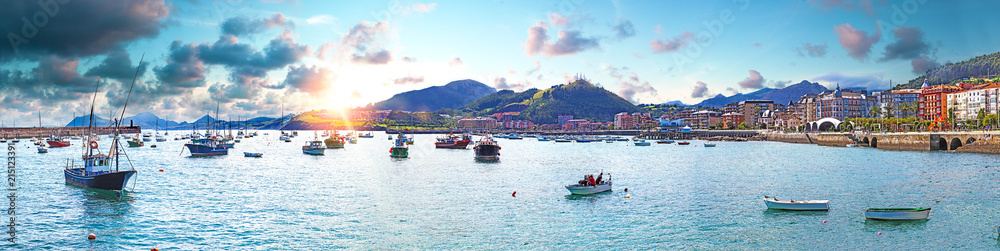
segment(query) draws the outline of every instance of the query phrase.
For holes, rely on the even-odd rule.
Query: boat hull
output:
[[[58,141],[53,141],[49,140],[51,141],[46,141],[50,148],[65,147],[67,147],[71,145],[70,142]]]
[[[244,152],[246,158],[247,157],[262,157],[262,153],[258,153]]]
[[[768,209],[784,210],[801,211],[824,211],[829,210],[829,200],[819,200],[789,201],[783,201],[766,198],[765,197],[764,202]]]
[[[915,210],[905,209],[901,210],[887,209],[881,209],[871,208],[865,211],[865,216],[867,219],[878,220],[926,220],[929,216],[930,208],[926,208],[922,210]]]
[[[467,147],[471,142],[471,140],[459,140],[461,141],[447,142],[436,142],[435,145],[436,148],[460,149],[466,149]]]
[[[474,148],[475,152],[475,158],[479,160],[498,160],[500,154],[499,153],[500,147],[495,145],[479,145]]]
[[[324,155],[325,153],[325,148],[304,148],[302,149],[303,153],[311,155]]]
[[[578,195],[583,195],[600,193],[610,191],[612,188],[612,182],[606,182],[600,185],[590,186],[581,186],[577,184],[571,185],[567,185],[566,188],[571,194]]]
[[[649,146],[652,145],[648,142],[635,142],[634,145],[637,146]]]
[[[408,148],[404,147],[392,147],[390,150],[390,157],[395,158],[407,158],[408,156]]]
[[[84,168],[77,168],[75,169],[65,169],[64,174],[66,183],[75,185],[86,188],[118,191],[123,190],[130,178],[135,175],[136,171],[134,170],[95,174],[83,174]]]
[[[185,144],[185,145],[191,153],[191,156],[203,156],[224,155],[228,155],[228,148],[220,146],[216,147],[210,147],[205,145],[197,144]]]
[[[717,145],[713,143],[706,143],[705,142],[704,147],[714,147]]]
[[[338,140],[329,138],[324,140],[324,143],[328,149],[335,149],[344,148],[344,143]]]
[[[144,145],[144,143],[140,141],[127,141],[129,147],[140,147]]]

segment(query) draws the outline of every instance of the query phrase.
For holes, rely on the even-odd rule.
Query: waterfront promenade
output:
[[[777,133],[773,132],[761,133],[764,140],[791,143],[798,143],[845,147],[852,144],[861,147],[867,147],[890,150],[929,151],[948,151],[980,153],[1000,154],[1000,132],[986,131],[957,131],[953,132],[916,132],[882,133],[859,132],[853,133]]]
[[[0,128],[0,138],[10,139],[11,138],[40,138],[49,137],[50,135],[69,136],[79,136],[87,134],[88,127],[14,127],[10,128]],[[131,126],[127,127],[120,127],[120,134],[130,134],[139,133],[142,129],[138,126]],[[93,133],[100,134],[111,134],[115,128],[110,127],[92,127]]]

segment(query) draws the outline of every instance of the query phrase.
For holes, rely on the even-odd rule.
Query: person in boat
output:
[[[602,184],[603,182],[603,169],[601,172],[596,179],[595,185],[596,184]]]
[[[596,182],[593,176],[591,174],[589,177],[588,184],[591,186],[595,186],[596,184]]]
[[[588,183],[588,179],[589,175],[586,175],[582,178],[584,179],[579,180],[578,183],[579,186],[586,186]]]

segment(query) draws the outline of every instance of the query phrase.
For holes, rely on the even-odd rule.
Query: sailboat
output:
[[[167,141],[166,137],[162,135],[158,132],[158,120],[156,121],[156,125],[155,132],[156,130],[155,137],[155,141],[159,142],[163,142]]]
[[[99,145],[91,132],[93,125],[93,112],[94,106],[92,102],[90,120],[88,127],[88,133],[85,142],[90,142],[84,145],[84,153],[82,157],[82,166],[77,166],[74,161],[67,160],[67,164],[64,170],[64,175],[66,183],[86,188],[98,189],[116,191],[122,191],[128,183],[129,179],[137,173],[128,158],[127,153],[121,150],[120,143],[118,138],[119,130],[122,120],[120,119],[115,119],[113,134],[111,145],[107,154],[102,153],[98,150]],[[128,170],[123,170],[120,159],[122,155],[127,159],[123,162],[129,165]],[[123,118],[130,94],[126,99],[121,116]],[[130,87],[129,94],[133,87],[138,74],[138,69]],[[93,102],[96,102],[97,91],[99,88],[99,82],[97,88],[96,86]],[[143,56],[140,60],[139,66],[141,66]]]

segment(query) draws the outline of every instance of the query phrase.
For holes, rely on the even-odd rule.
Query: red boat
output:
[[[469,135],[458,136],[454,135],[450,135],[446,137],[440,138],[439,137],[435,145],[436,148],[462,149],[466,149],[471,142],[471,136]]]
[[[52,138],[47,140],[47,144],[48,144],[50,148],[65,147],[69,146],[72,144],[70,142],[65,140],[61,138]]]
[[[676,144],[681,145],[688,145],[691,143],[686,141],[685,141],[681,141]]]

